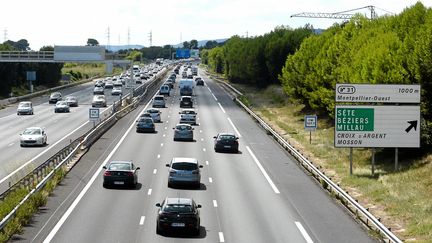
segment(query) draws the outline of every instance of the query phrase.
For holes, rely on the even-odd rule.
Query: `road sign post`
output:
[[[352,147],[368,147],[373,148],[372,162],[372,175],[374,175],[375,157],[375,147],[395,147],[395,170],[398,171],[398,147],[420,147],[420,110],[419,106],[398,106],[399,103],[420,104],[421,86],[417,84],[408,85],[402,84],[346,84],[336,84],[335,91],[335,101],[347,103],[393,103],[397,106],[340,106],[336,105],[335,118],[335,147],[350,147],[350,174],[352,174]]]
[[[90,108],[89,111],[89,120],[92,121],[93,121],[93,125],[95,128],[96,124],[96,121],[98,121],[100,116],[100,112],[99,108]]]
[[[309,131],[310,139],[310,145],[311,143],[312,137],[311,135],[313,130],[314,132],[317,128],[317,116],[315,115],[306,115],[304,118],[304,127],[306,131]]]

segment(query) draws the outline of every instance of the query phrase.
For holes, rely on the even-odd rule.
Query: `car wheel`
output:
[[[194,230],[194,234],[195,236],[199,236],[200,234],[200,226],[198,226],[198,228]]]
[[[156,232],[157,234],[162,235],[163,233],[161,229],[159,227],[157,223],[156,228]]]
[[[108,185],[105,183],[103,183],[103,188],[108,188]]]
[[[172,188],[172,183],[170,183],[169,180],[167,184],[168,188]]]

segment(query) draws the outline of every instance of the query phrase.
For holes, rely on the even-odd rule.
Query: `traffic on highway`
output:
[[[375,242],[365,229],[350,216],[300,168],[293,158],[282,149],[239,107],[234,103],[231,95],[194,63],[185,62],[156,71],[153,75],[166,70],[159,84],[139,106],[119,121],[96,142],[71,170],[47,202],[44,213],[35,215],[30,227],[25,227],[22,235],[13,241],[24,242],[77,242],[316,242]],[[19,115],[20,123],[10,132],[6,127],[2,130],[10,140],[4,142],[3,153],[9,155],[9,170],[3,171],[2,178],[6,178],[24,166],[16,161],[30,161],[37,164],[37,157],[46,157],[55,146],[62,146],[72,137],[77,137],[82,128],[92,127],[88,120],[88,109],[99,105],[104,113],[114,109],[110,106],[121,97],[111,94],[111,89],[121,86],[125,96],[125,86],[120,76],[107,78],[65,91],[60,91],[62,96],[74,96],[78,102],[77,108],[65,103],[70,112],[55,114],[56,105],[48,104],[48,99],[41,97],[31,101],[34,108],[34,115]],[[15,135],[36,126],[40,127],[39,132],[46,135],[47,139],[34,143],[35,147],[20,147]],[[16,123],[17,114],[10,109],[2,111],[2,125]],[[105,96],[107,106],[93,103],[95,96]],[[140,79],[136,84],[147,82],[143,75],[135,75],[145,68],[141,66],[133,76]],[[95,91],[95,87],[103,88],[103,94]],[[186,80],[177,74],[186,73]],[[197,71],[192,74],[192,67]]]

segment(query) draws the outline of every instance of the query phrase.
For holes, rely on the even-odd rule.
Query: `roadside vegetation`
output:
[[[342,24],[336,24],[321,34],[314,34],[310,25],[299,29],[292,29],[282,26],[265,35],[251,38],[232,37],[222,46],[201,52],[202,61],[210,71],[228,80],[246,95],[240,98],[268,121],[273,127],[305,153],[329,176],[338,183],[404,240],[419,242],[432,242],[432,178],[430,174],[432,167],[432,103],[430,98],[432,91],[432,10],[419,2],[395,16],[385,16],[371,21],[359,15]],[[334,117],[335,95],[334,88],[336,83],[407,84],[421,84],[422,89],[421,112],[421,148],[399,149],[399,171],[394,170],[394,149],[376,149],[376,171],[374,176],[371,175],[371,157],[372,153],[370,149],[354,149],[354,176],[349,176],[349,149],[334,149]],[[305,114],[318,114],[319,120],[318,130],[312,134],[312,143],[309,145],[309,132],[304,131],[303,120]]]

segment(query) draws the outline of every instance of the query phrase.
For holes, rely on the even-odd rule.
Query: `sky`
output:
[[[379,16],[388,13],[399,14],[406,8],[415,4],[418,0],[265,0],[136,0],[75,0],[71,1],[57,0],[23,0],[19,1],[2,1],[2,12],[0,16],[0,43],[6,39],[15,41],[26,39],[29,43],[31,49],[36,50],[43,46],[66,45],[86,45],[88,38],[96,39],[102,45],[119,45],[134,44],[146,46],[150,45],[150,31],[152,38],[152,45],[157,46],[180,43],[194,39],[199,40],[208,40],[228,38],[234,35],[251,37],[268,33],[276,27],[281,25],[297,28],[309,23],[316,29],[320,28],[324,29],[341,20],[305,18],[289,18],[293,14],[304,12],[315,12],[332,13],[374,5]],[[432,7],[432,0],[420,0],[427,7]],[[358,10],[359,13],[366,14],[369,10]]]

